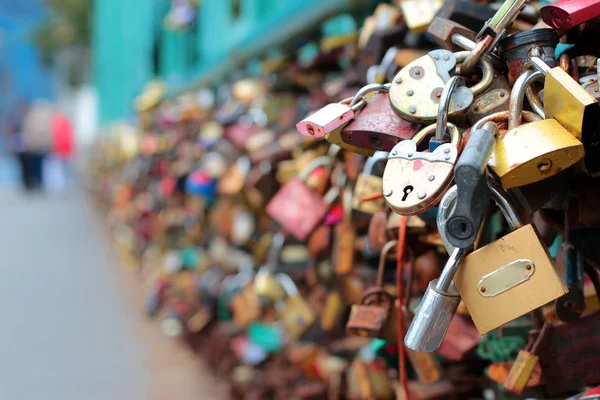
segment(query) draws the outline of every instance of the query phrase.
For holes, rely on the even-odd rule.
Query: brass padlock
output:
[[[438,112],[438,106],[442,92],[446,84],[455,72],[456,64],[465,60],[469,53],[468,51],[453,53],[447,50],[440,50],[433,51],[409,64],[399,71],[392,82],[389,91],[390,102],[395,113],[402,118],[409,121],[422,122],[431,122],[437,119]],[[493,78],[493,68],[488,60],[482,58],[480,62],[483,72],[482,80],[474,86],[470,88],[462,86],[456,89],[452,97],[448,110],[449,116],[454,116],[466,110],[471,106],[474,97],[484,92],[491,85]]]
[[[355,240],[355,230],[352,224],[351,208],[352,198],[352,194],[348,188],[343,191],[342,196],[343,220],[336,225],[333,246],[332,262],[337,275],[342,275],[347,274],[351,272],[354,264]]]
[[[390,250],[397,245],[397,241],[390,241],[383,247],[380,257],[376,285],[366,290],[363,294],[360,303],[352,305],[351,312],[346,326],[348,335],[368,337],[379,337],[389,318],[394,309],[395,300],[393,296],[386,291],[383,287],[383,274],[387,255]]]
[[[357,178],[353,194],[352,203],[352,208],[357,211],[368,214],[373,214],[384,210],[385,202],[383,198],[365,201],[360,200],[363,198],[382,191],[382,183],[383,181],[381,177],[373,174],[375,167],[387,160],[387,153],[383,152],[377,152],[367,160],[362,171]]]
[[[341,134],[343,127],[334,130],[325,136],[325,138],[328,142],[332,144],[340,147],[347,151],[369,157],[373,155],[375,151],[370,149],[366,149],[356,146],[347,143],[342,140]]]
[[[501,190],[497,189],[503,199],[505,206],[512,213],[507,218],[511,224],[513,232],[488,245],[483,247],[464,257],[454,277],[454,282],[479,332],[485,334],[564,295],[568,290],[556,270],[547,249],[541,241],[532,224],[523,225],[520,221],[515,207]]]
[[[328,331],[334,330],[335,328],[339,326],[342,317],[344,313],[345,305],[342,296],[338,290],[333,290],[327,294],[320,320],[320,325],[323,330]]]
[[[528,382],[539,360],[538,354],[541,345],[543,341],[548,334],[552,326],[550,322],[546,322],[536,336],[531,342],[530,340],[531,346],[528,345],[526,349],[519,351],[517,358],[513,364],[505,381],[503,387],[508,390],[518,394],[521,394]]]
[[[314,312],[300,294],[293,280],[287,275],[279,273],[276,277],[283,288],[287,297],[286,298],[284,304],[278,303],[279,314],[284,328],[287,334],[294,340],[299,340],[304,333],[310,328],[315,321],[316,317]]]
[[[452,142],[443,144],[430,153],[417,151],[417,145],[428,136],[435,133],[436,125],[431,125],[423,129],[410,141],[404,141],[395,146],[391,152],[383,176],[383,194],[388,205],[397,213],[403,215],[414,215],[425,211],[434,206],[444,194],[452,182],[454,165],[458,156],[458,149],[463,139],[455,124],[448,123],[448,129]]]
[[[499,177],[503,188],[512,188],[534,183],[557,174],[582,159],[585,153],[582,143],[553,118],[542,120],[520,125],[525,89],[529,83],[542,76],[538,72],[526,71],[516,81],[511,94],[510,108],[508,114],[508,123],[509,131],[497,136],[493,154],[489,162],[489,166]],[[489,116],[478,122],[472,129],[478,129],[483,122],[491,119],[495,120],[505,113],[497,113]]]

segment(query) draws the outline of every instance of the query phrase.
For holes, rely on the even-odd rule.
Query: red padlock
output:
[[[597,0],[560,0],[552,4],[542,7],[540,11],[543,21],[552,28],[562,31],[566,31],[576,26],[591,20],[600,16],[600,2]]]
[[[266,206],[266,211],[269,216],[280,224],[282,228],[290,233],[300,240],[305,241],[312,232],[324,218],[330,206],[339,194],[339,188],[334,185],[322,198],[307,186],[306,182],[312,171],[321,166],[331,166],[333,159],[329,156],[322,156],[314,159],[309,164],[297,177],[291,179],[280,189]]]

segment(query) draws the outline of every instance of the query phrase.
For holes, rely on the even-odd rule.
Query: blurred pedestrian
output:
[[[45,157],[52,151],[53,145],[52,120],[53,116],[52,106],[45,101],[37,101],[30,108],[25,117],[23,124],[23,141],[25,150],[28,154],[29,166],[31,169],[31,188],[35,190],[39,190],[43,188],[44,181],[43,172],[43,165]]]
[[[74,142],[72,126],[68,118],[62,113],[58,111],[54,113],[52,124],[53,142],[53,149],[52,156],[47,162],[47,186],[50,190],[60,192],[65,190],[68,186],[68,180],[70,168],[69,165],[74,149]]]
[[[16,159],[19,166],[21,183],[24,189],[28,191],[32,189],[32,173],[29,154],[25,147],[23,136],[23,122],[28,110],[29,106],[27,102],[21,102],[20,104],[7,114],[6,125],[8,137],[7,138],[7,145],[8,149]]]

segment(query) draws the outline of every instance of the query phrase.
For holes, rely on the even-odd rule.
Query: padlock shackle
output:
[[[532,65],[532,66],[545,75],[551,70],[550,66],[544,62],[541,58],[536,56],[531,56],[528,62]]]
[[[437,126],[435,123],[425,127],[415,134],[411,140],[417,144],[417,145],[428,136],[435,134]],[[447,123],[447,132],[449,133],[451,140],[451,144],[458,148],[462,139],[462,135],[456,126],[452,123]]]
[[[487,122],[494,122],[497,124],[508,123],[509,114],[508,110],[491,114],[482,118],[482,119],[476,122],[471,129],[474,130],[481,129],[483,125]],[[522,111],[522,117],[525,122],[535,122],[543,120],[539,115],[533,112],[529,111]]]
[[[294,282],[289,275],[282,273],[278,273],[275,277],[278,282],[280,283],[288,297],[292,297],[298,295],[298,291],[297,287]]]
[[[449,109],[452,96],[455,90],[459,86],[464,86],[465,84],[464,78],[455,75],[446,83],[440,97],[439,103],[438,114],[436,125],[435,139],[440,142],[444,139],[443,138],[447,131]]]
[[[394,64],[396,56],[399,50],[398,46],[394,46],[389,48],[386,52],[384,56],[379,64],[370,66],[367,70],[366,76],[366,80],[368,84],[376,84],[380,83],[377,80],[378,75],[383,75],[384,79],[387,79],[386,73],[390,67]]]
[[[448,292],[449,289],[452,283],[453,278],[458,268],[460,261],[465,254],[465,249],[454,248],[447,261],[437,281],[436,285],[436,289],[441,292]]]
[[[367,100],[363,97],[367,94],[373,92],[381,92],[385,93],[389,92],[391,86],[390,82],[386,84],[369,84],[362,87],[355,95],[351,101],[349,105],[352,107],[356,106],[360,101],[364,101],[366,103]]]
[[[532,83],[545,80],[545,76],[541,71],[525,70],[517,79],[514,84],[511,92],[509,106],[508,126],[508,130],[512,130],[522,124],[522,118],[523,104],[526,90]]]
[[[365,174],[371,175],[374,168],[378,163],[387,160],[389,154],[388,152],[380,151],[376,151],[371,157],[367,158],[362,172]]]
[[[490,87],[493,82],[494,76],[494,69],[490,61],[485,58],[481,58],[477,63],[480,67],[483,73],[481,81],[475,85],[469,88],[475,97],[483,93]],[[463,51],[454,53],[456,58],[457,64],[463,63],[460,71],[462,75],[466,74],[466,73],[463,67],[470,54],[474,51]]]
[[[397,246],[398,242],[397,240],[393,240],[387,242],[383,247],[380,254],[380,259],[379,259],[377,276],[376,285],[381,288],[383,287],[383,283],[385,264],[388,254],[393,248]]]
[[[306,182],[310,176],[313,171],[320,167],[330,167],[333,162],[333,158],[329,155],[320,156],[315,158],[309,162],[307,166],[298,174],[298,177],[301,181]]]

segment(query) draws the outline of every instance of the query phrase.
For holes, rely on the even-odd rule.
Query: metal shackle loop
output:
[[[278,273],[275,277],[276,279],[281,285],[284,290],[284,291],[288,297],[296,296],[299,293],[297,287],[294,282],[289,275],[281,273]]]
[[[482,57],[477,64],[481,67],[483,74],[481,81],[475,85],[470,88],[474,96],[478,96],[487,90],[491,85],[493,81],[494,75],[494,69],[490,61]],[[457,63],[458,64],[462,63],[461,68],[461,74],[465,75],[467,72],[464,68],[465,62],[468,58],[468,56],[473,52],[466,51],[463,51],[454,53]]]
[[[508,109],[505,111],[501,111],[487,116],[478,121],[473,125],[472,130],[481,129],[483,125],[487,122],[494,122],[498,124],[503,123],[508,123],[509,113]],[[537,114],[533,112],[529,111],[522,111],[522,119],[526,122],[535,122],[543,119]]]
[[[484,36],[481,41],[476,42],[475,47],[470,51],[466,53],[468,53],[462,61],[461,71],[463,74],[467,74],[471,73],[475,66],[482,61],[485,54],[490,48],[494,42],[494,38],[490,36]]]
[[[448,120],[448,116],[450,104],[451,99],[454,92],[458,86],[465,86],[464,78],[457,76],[453,76],[445,85],[440,97],[436,127],[436,131],[435,136],[436,140],[441,141],[447,131]]]
[[[545,76],[541,71],[526,70],[518,77],[513,86],[510,97],[508,123],[508,129],[511,130],[522,124],[522,117],[523,105],[526,89],[534,82],[545,80]]]
[[[397,240],[393,240],[387,242],[383,247],[381,251],[378,266],[376,285],[379,287],[383,287],[383,282],[385,263],[388,254],[393,248],[397,246],[398,242]]]
[[[372,92],[381,92],[385,93],[389,92],[391,84],[390,83],[386,84],[370,84],[363,87],[357,92],[350,102],[350,107],[353,107],[357,105],[361,102],[365,102],[365,106],[367,101],[364,96]]]
[[[387,160],[389,154],[388,152],[380,151],[376,151],[371,157],[367,158],[362,172],[370,175],[377,164],[383,161]]]
[[[437,124],[432,124],[417,132],[411,140],[417,144],[418,144],[428,136],[435,134],[437,126]],[[447,131],[449,134],[451,139],[450,143],[458,148],[462,140],[462,136],[460,132],[456,126],[452,123],[447,123]]]

